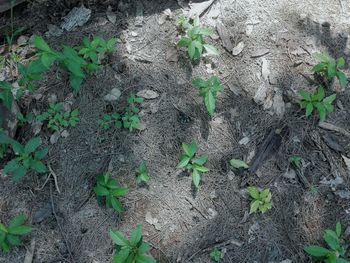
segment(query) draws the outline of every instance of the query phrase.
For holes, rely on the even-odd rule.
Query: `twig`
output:
[[[319,125],[320,128],[328,130],[337,132],[341,134],[350,138],[350,133],[344,129],[340,127],[334,125],[326,122],[320,122]]]
[[[194,203],[187,197],[185,197],[185,199],[198,213],[205,219],[207,219],[207,217],[200,209],[196,207]]]
[[[52,185],[50,182],[50,196],[52,209],[52,213],[53,213],[59,229],[61,235],[64,241],[65,246],[68,252],[71,259],[72,260],[73,260],[73,256],[69,246],[69,244],[64,234],[63,229],[59,221],[59,219],[56,212],[54,204],[53,196],[52,191]]]
[[[52,175],[54,179],[56,189],[59,194],[61,194],[58,184],[57,176],[53,170],[52,169],[49,163],[48,162],[48,166],[50,173],[50,175]]]
[[[33,261],[35,246],[36,242],[35,239],[32,239],[31,242],[30,247],[27,251],[23,263],[32,263]]]

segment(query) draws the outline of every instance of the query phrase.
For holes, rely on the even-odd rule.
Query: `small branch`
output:
[[[326,122],[320,122],[319,125],[319,127],[323,129],[337,132],[341,134],[350,138],[350,133],[344,129],[340,127],[334,125]]]

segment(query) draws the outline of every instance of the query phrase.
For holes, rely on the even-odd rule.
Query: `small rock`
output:
[[[227,177],[228,175],[228,179],[231,181],[234,179],[235,175],[233,171],[229,171]]]
[[[283,100],[282,95],[280,93],[276,93],[273,99],[273,104],[272,106],[274,111],[279,117],[283,117],[283,116],[285,113],[285,104]]]
[[[76,27],[84,25],[89,19],[91,15],[91,10],[86,8],[83,6],[79,7],[75,7],[63,18],[64,22],[62,22],[61,27],[63,29],[67,31],[71,31],[75,29]]]
[[[34,134],[35,135],[39,134],[42,128],[43,123],[34,119],[31,123],[31,127]]]
[[[288,259],[286,259],[280,262],[281,263],[293,263],[292,260]]]
[[[292,169],[287,171],[283,174],[284,179],[285,178],[290,179],[295,179],[296,177],[296,172]]]
[[[330,187],[335,189],[336,187],[344,182],[343,178],[339,176],[338,175],[335,179],[331,179],[327,180],[328,179],[324,178],[320,181],[320,183],[325,185],[329,185]]]
[[[161,229],[161,227],[159,223],[158,224],[158,220],[157,218],[153,218],[150,212],[147,212],[145,217],[145,221],[154,226],[155,226],[156,229],[159,230]]]
[[[166,54],[166,60],[169,62],[177,62],[178,60],[178,53],[176,48],[172,47],[171,47],[167,49]]]
[[[350,200],[350,191],[343,190],[339,190],[334,193],[339,196],[339,197],[343,199],[347,199]]]
[[[261,71],[262,76],[267,82],[268,80],[268,76],[270,75],[269,66],[269,62],[266,58],[262,58]]]
[[[32,220],[32,224],[33,222],[35,224],[40,223],[51,216],[52,214],[52,207],[50,202],[48,202],[43,204],[42,204],[40,208],[34,212]]]
[[[132,31],[131,30],[130,35],[134,37],[138,36],[138,33],[136,31]]]
[[[50,95],[47,100],[48,102],[48,103],[52,104],[57,102],[58,98],[57,100],[57,95],[55,94],[50,94]]]
[[[257,50],[256,50],[251,54],[251,58],[257,58],[265,55],[269,53],[270,51],[269,49],[265,48],[261,48]]]
[[[60,136],[60,133],[58,132],[53,133],[50,137],[50,143],[53,144],[57,143],[58,140]]]
[[[215,190],[209,193],[211,194],[209,195],[211,199],[216,199],[217,197],[216,191]]]
[[[110,93],[105,96],[104,99],[106,101],[113,102],[111,101],[116,101],[120,98],[121,94],[121,91],[117,88],[113,88],[110,92]]]
[[[247,25],[246,28],[246,35],[249,36],[252,34],[254,26],[252,25]]]
[[[342,155],[342,157],[344,161],[344,162],[346,165],[349,173],[350,171],[350,158],[345,157],[347,156]]]
[[[70,135],[68,131],[67,130],[63,130],[61,133],[61,137],[66,138]]]
[[[143,131],[146,130],[147,127],[145,123],[141,121],[141,122],[138,129],[139,131]]]
[[[269,87],[265,83],[261,83],[260,87],[259,87],[254,96],[254,101],[258,104],[262,104],[264,103],[267,96],[269,92]]]
[[[235,56],[239,55],[243,50],[245,46],[244,42],[242,41],[240,42],[239,42],[237,46],[232,49],[232,54]]]
[[[51,24],[48,24],[47,29],[48,27],[48,31],[46,33],[45,31],[45,36],[48,37],[57,37],[62,35],[64,31],[59,27],[55,25]]]
[[[137,96],[147,99],[154,99],[160,96],[159,95],[157,92],[150,90],[148,90],[144,89],[146,90],[142,90],[138,92],[137,91]]]
[[[125,163],[126,162],[125,157],[124,155],[119,155],[118,157],[118,161],[122,163]]]
[[[150,106],[150,110],[152,114],[154,114],[158,112],[159,108],[159,104],[157,103],[151,103]]]
[[[110,6],[108,6],[106,13],[106,15],[109,21],[113,24],[115,24],[116,20],[116,14],[112,11],[112,7]]]
[[[248,144],[250,140],[249,137],[246,136],[244,137],[238,142],[240,145],[244,145]]]
[[[215,210],[211,208],[208,209],[209,219],[214,219],[218,214],[219,213]]]

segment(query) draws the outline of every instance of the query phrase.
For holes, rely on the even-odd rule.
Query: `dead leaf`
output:
[[[168,49],[167,48],[166,56],[166,60],[169,62],[177,62],[178,60],[178,56],[177,49],[173,47],[172,47]]]
[[[342,157],[346,165],[349,172],[350,172],[350,158],[345,157],[347,156],[342,155]]]
[[[151,90],[148,90],[144,89],[146,90],[142,90],[138,92],[137,91],[137,96],[147,99],[154,99],[158,97],[160,95],[156,92]]]
[[[112,11],[112,7],[110,6],[108,6],[106,13],[106,15],[109,21],[113,24],[115,24],[116,20],[116,14]]]

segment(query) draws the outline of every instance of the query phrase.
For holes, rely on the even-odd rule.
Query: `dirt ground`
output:
[[[350,157],[350,138],[345,135],[319,127],[317,118],[305,118],[297,103],[297,91],[302,88],[313,88],[311,69],[316,63],[315,54],[326,50],[334,57],[342,56],[349,62],[350,2],[345,0],[331,0],[326,4],[316,0],[301,1],[293,0],[252,0],[248,1],[216,0],[201,16],[201,23],[214,29],[219,21],[228,28],[233,46],[244,43],[244,49],[235,56],[224,48],[218,35],[208,40],[220,49],[220,57],[206,57],[197,65],[191,64],[183,51],[173,52],[179,34],[176,28],[176,19],[190,9],[186,1],[139,0],[101,1],[87,0],[82,3],[93,12],[88,22],[74,31],[63,33],[60,37],[50,36],[45,38],[54,48],[59,49],[64,45],[77,45],[85,35],[98,35],[106,38],[117,37],[121,40],[116,51],[99,72],[86,78],[79,95],[73,97],[66,75],[54,68],[39,85],[41,97],[33,95],[26,103],[20,103],[21,111],[45,111],[53,94],[61,101],[71,101],[72,107],[81,109],[80,121],[77,127],[68,129],[69,136],[51,145],[49,132],[44,129],[40,132],[41,139],[51,148],[47,160],[58,179],[59,194],[52,179],[46,180],[48,175],[29,174],[17,185],[5,176],[0,177],[0,222],[6,222],[21,211],[27,214],[34,230],[25,240],[25,246],[13,249],[8,255],[0,254],[0,262],[22,263],[31,243],[35,242],[34,263],[72,262],[87,263],[103,263],[111,261],[113,246],[107,232],[112,228],[128,234],[139,224],[143,225],[144,239],[152,245],[152,255],[159,262],[212,262],[208,254],[216,246],[225,252],[220,262],[296,263],[312,261],[303,250],[304,245],[321,243],[324,229],[334,227],[339,220],[345,230],[350,224],[350,201],[339,196],[339,191],[350,192],[350,168],[344,163],[343,156]],[[58,25],[63,17],[75,6],[80,6],[81,2],[39,0],[17,6],[14,11],[14,27],[27,26],[24,36],[45,35],[49,24]],[[160,96],[142,103],[141,119],[145,129],[134,133],[123,130],[101,131],[96,121],[112,107],[118,110],[124,108],[128,94],[144,89],[154,90]],[[122,199],[126,212],[119,217],[114,211],[98,206],[93,190],[96,176],[108,170],[131,191]],[[208,167],[211,171],[203,175],[203,182],[197,192],[191,187],[191,178],[176,169],[182,142],[188,143],[197,141],[201,153],[209,154]],[[209,118],[196,88],[191,85],[193,79],[199,77],[207,78],[212,75],[219,75],[225,90],[219,94],[216,112],[213,117]],[[349,88],[343,91],[335,82],[334,89],[337,93],[335,111],[327,116],[327,121],[350,132],[350,105]],[[243,190],[250,185],[271,189],[273,196],[273,209],[265,214],[249,214],[249,199]],[[151,177],[149,187],[137,187],[134,171],[142,160],[146,161]],[[256,170],[248,172],[232,172],[227,162],[233,158],[245,160],[249,165],[256,164]],[[302,172],[307,182],[301,180],[300,174],[293,174],[289,159],[293,154],[303,157]],[[110,105],[103,98],[113,88],[121,89],[121,95],[117,105]],[[17,131],[16,139],[22,142],[33,136],[33,128],[28,124]],[[1,15],[0,24],[1,35],[9,29],[10,21],[8,12]],[[265,142],[271,147],[267,157],[257,162],[257,157],[262,151]],[[112,24],[105,15],[109,5],[116,15],[116,23]],[[163,23],[158,22],[164,11],[169,8],[173,15]],[[341,176],[343,183],[330,187],[327,181]],[[8,76],[3,74],[8,81],[16,81]],[[152,226],[150,218],[158,222]],[[281,131],[280,136],[273,133],[277,130]],[[345,73],[350,74],[347,63]],[[143,11],[140,17],[140,5]]]

